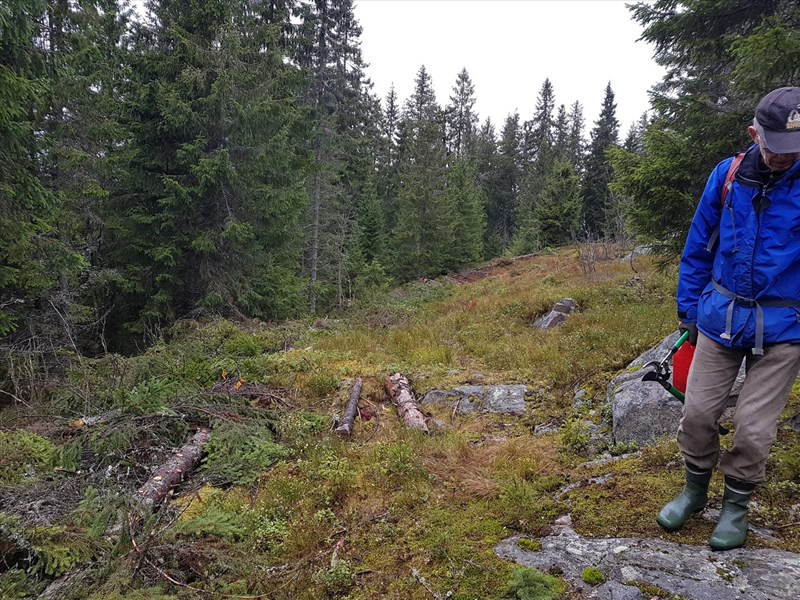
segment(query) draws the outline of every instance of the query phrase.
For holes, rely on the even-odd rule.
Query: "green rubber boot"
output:
[[[706,506],[708,497],[707,493],[713,470],[704,471],[694,470],[686,467],[686,484],[681,493],[673,500],[663,507],[658,516],[657,521],[666,531],[673,531],[679,529],[689,518],[692,514],[701,510]]]
[[[730,479],[726,476],[722,507],[717,525],[709,541],[712,550],[719,551],[729,550],[743,546],[745,542],[748,526],[748,507],[755,485]]]

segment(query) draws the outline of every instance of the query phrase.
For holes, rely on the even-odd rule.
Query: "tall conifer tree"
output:
[[[413,93],[404,106],[403,125],[406,147],[403,154],[401,165],[402,187],[398,195],[399,209],[397,223],[392,237],[394,244],[393,270],[402,279],[411,279],[423,276],[439,275],[445,271],[453,237],[454,208],[451,197],[446,194],[446,153],[442,111],[437,103],[431,79],[423,65],[417,74]]]
[[[474,108],[476,102],[474,85],[466,69],[462,68],[458,75],[450,97],[450,102],[445,110],[447,132],[448,151],[457,157],[462,157],[470,152],[473,144],[478,122],[478,117]]]
[[[612,203],[611,191],[609,185],[612,181],[613,172],[607,156],[608,150],[618,145],[618,121],[616,117],[616,106],[614,94],[610,84],[607,84],[600,114],[591,133],[591,140],[583,183],[583,224],[588,233],[595,236],[610,234]]]
[[[158,326],[202,306],[230,314],[280,318],[297,310],[298,218],[304,199],[302,190],[303,164],[299,159],[300,115],[292,100],[296,89],[295,70],[284,62],[280,42],[283,23],[267,23],[263,16],[237,0],[211,0],[190,4],[155,0],[149,4],[155,18],[150,26],[141,27],[136,37],[131,81],[125,95],[132,138],[125,155],[130,176],[116,189],[112,198],[115,218],[109,224],[114,234],[109,252],[116,263],[124,266],[127,282],[119,318],[144,333],[158,331]]]
[[[39,114],[47,91],[45,73],[45,56],[37,41],[43,33],[39,28],[45,9],[44,2],[37,0],[9,0],[0,12],[0,206],[0,336],[10,332],[20,325],[22,316],[30,312],[27,308],[40,292],[52,285],[44,268],[38,240],[47,229],[47,221],[51,208],[48,196],[39,179],[38,144],[35,133]]]

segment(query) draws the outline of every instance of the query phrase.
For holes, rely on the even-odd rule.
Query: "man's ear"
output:
[[[751,138],[754,143],[759,144],[759,138],[757,129],[753,126],[752,125],[748,127],[747,131]]]

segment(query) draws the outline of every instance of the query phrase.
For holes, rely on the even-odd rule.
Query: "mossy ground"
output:
[[[462,600],[509,597],[526,579],[492,553],[497,541],[517,533],[528,536],[532,548],[557,516],[569,512],[579,533],[598,536],[661,537],[682,543],[705,543],[713,525],[697,517],[682,533],[664,534],[653,517],[682,485],[681,459],[674,441],[667,440],[632,457],[599,466],[585,466],[573,418],[602,420],[607,383],[619,370],[674,329],[674,274],[611,260],[599,263],[592,278],[583,274],[571,250],[547,256],[495,263],[468,285],[446,279],[409,285],[391,292],[383,301],[323,320],[282,324],[183,321],[164,340],[140,356],[83,360],[47,402],[35,407],[15,406],[0,411],[1,443],[22,445],[31,458],[26,464],[0,456],[3,498],[59,477],[73,492],[48,526],[25,520],[12,505],[0,519],[0,535],[12,536],[33,552],[0,573],[0,596],[29,597],[41,591],[51,578],[88,564],[64,597],[138,599],[260,596],[272,598],[426,599],[437,596]],[[432,388],[466,384],[523,383],[531,388],[527,417],[454,416],[449,408],[432,410],[438,425],[430,437],[404,429],[384,396],[383,378],[394,371],[408,375],[418,395]],[[228,432],[200,471],[168,508],[131,531],[125,492],[147,475],[141,464],[155,465],[200,424]],[[768,485],[758,492],[753,522],[776,531],[774,542],[751,536],[748,545],[800,550],[800,528],[793,508],[800,500],[800,443],[796,434],[782,430],[770,461]],[[363,378],[361,414],[351,439],[339,439],[329,432],[334,414],[341,414],[351,379]],[[542,332],[530,325],[562,297],[574,297],[581,309],[558,329]],[[272,391],[259,400],[208,393],[214,385],[235,379]],[[106,426],[76,431],[65,426],[72,418],[116,408],[126,416]],[[579,387],[588,391],[589,407],[573,415],[572,398]],[[567,485],[603,475],[605,482],[558,493]],[[794,390],[784,417],[800,412],[800,389]],[[531,428],[544,423],[561,431],[534,437]],[[236,433],[246,432],[259,443],[236,443]],[[86,476],[88,466],[109,472],[104,478]],[[719,502],[721,484],[715,478],[711,503]],[[13,427],[38,432],[35,437],[9,433]],[[547,594],[571,592],[547,585]]]

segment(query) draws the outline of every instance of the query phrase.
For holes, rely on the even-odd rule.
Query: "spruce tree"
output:
[[[435,276],[445,272],[452,243],[455,212],[451,197],[446,194],[446,149],[444,143],[444,124],[441,109],[437,103],[431,79],[423,65],[416,75],[414,91],[405,104],[403,113],[405,144],[401,165],[402,187],[398,195],[399,210],[397,222],[392,237],[394,254],[392,271],[400,278],[405,280],[427,276]]]
[[[138,30],[134,43],[130,80],[124,94],[132,139],[121,157],[130,176],[119,182],[110,199],[108,254],[125,274],[124,301],[118,303],[117,321],[142,334],[157,334],[161,326],[198,308],[212,309],[227,315],[272,318],[292,314],[297,308],[299,214],[303,206],[303,166],[297,142],[304,133],[293,98],[297,88],[296,70],[283,60],[280,31],[284,23],[270,23],[235,0],[186,4],[158,0],[149,4],[155,19]]]
[[[538,241],[542,246],[558,247],[569,243],[577,236],[580,220],[581,211],[579,178],[569,161],[564,159],[558,159],[549,170],[543,183],[543,187],[533,211],[533,219]]]
[[[479,261],[483,254],[483,239],[486,223],[483,194],[477,182],[477,167],[473,160],[466,158],[460,158],[448,168],[446,193],[449,197],[448,204],[452,206],[454,211],[453,230],[453,242],[449,249],[447,265],[448,270],[457,270],[465,266],[472,265]]]
[[[309,183],[310,201],[307,229],[309,233],[305,257],[305,268],[309,281],[309,306],[312,312],[316,311],[320,298],[327,304],[341,304],[345,295],[342,276],[348,261],[347,252],[355,235],[359,197],[369,170],[373,168],[375,148],[370,145],[379,136],[377,131],[367,133],[377,119],[372,99],[367,92],[367,85],[360,48],[361,28],[354,16],[352,0],[316,0],[302,6],[297,55],[299,64],[309,73],[309,84],[306,94],[306,103],[309,107],[313,132],[311,139],[312,170]]]
[[[610,83],[606,86],[604,98],[600,114],[591,133],[591,139],[582,187],[583,195],[583,205],[582,216],[584,229],[590,236],[603,236],[609,234],[611,225],[612,197],[609,187],[613,174],[607,155],[608,150],[618,144],[618,121],[616,117],[616,106],[613,93]]]
[[[376,158],[378,197],[384,216],[386,226],[390,231],[396,224],[398,209],[397,197],[400,184],[399,170],[400,156],[399,140],[401,124],[401,111],[395,89],[392,85],[384,102],[380,125],[380,150]]]
[[[653,123],[645,134],[643,155],[615,155],[615,171],[622,187],[632,203],[629,221],[639,236],[664,252],[664,259],[669,260],[680,252],[694,209],[711,169],[721,160],[746,147],[750,142],[746,132],[759,99],[770,90],[785,85],[800,85],[797,57],[800,45],[794,32],[800,15],[800,7],[793,1],[750,2],[746,0],[697,1],[658,0],[654,2],[637,2],[630,7],[633,16],[643,27],[642,39],[654,45],[656,61],[668,71],[663,80],[652,89]]]
[[[535,163],[541,152],[546,152],[546,147],[552,147],[554,140],[554,125],[553,112],[555,108],[555,98],[553,85],[547,77],[541,87],[538,95],[533,118],[524,124],[523,147],[523,154],[526,164]]]
[[[515,229],[515,218],[522,171],[521,131],[519,121],[519,115],[516,113],[507,117],[500,135],[495,169],[491,187],[487,187],[486,211],[487,215],[487,247],[494,248],[493,254],[497,255],[509,248]]]
[[[449,152],[457,157],[462,157],[469,153],[473,144],[479,116],[475,113],[474,106],[476,101],[474,85],[466,69],[462,68],[458,75],[450,97],[450,103],[445,110],[447,129],[446,133]]]
[[[571,106],[568,114],[569,130],[566,143],[565,156],[571,163],[576,173],[581,174],[584,172],[585,164],[585,149],[584,132],[585,120],[583,114],[583,107],[579,101],[575,101]]]
[[[50,256],[58,265],[58,291],[48,296],[48,304],[58,313],[51,316],[51,331],[56,331],[87,351],[95,352],[105,348],[104,330],[116,287],[121,281],[117,271],[103,254],[109,182],[116,176],[113,169],[117,152],[129,135],[120,125],[120,88],[127,71],[118,67],[127,63],[125,40],[129,25],[127,13],[118,9],[116,0],[84,0],[73,2],[56,0],[48,4],[48,78],[51,84],[43,127],[43,179],[53,200],[53,229],[58,231],[57,242],[51,244]]]
[[[0,10],[0,207],[0,331],[0,335],[8,334],[21,324],[38,294],[52,285],[52,274],[45,268],[40,240],[49,229],[48,222],[52,209],[51,200],[40,180],[38,159],[40,148],[36,133],[38,119],[48,90],[45,75],[45,54],[37,42],[43,34],[39,27],[45,10],[44,2],[37,0],[8,0]]]
[[[489,214],[495,203],[496,196],[501,193],[498,144],[497,135],[491,119],[487,118],[476,133],[474,154],[476,163],[477,181],[483,196],[483,210],[485,217],[486,225],[484,229],[483,250],[483,258],[489,258],[501,254],[501,246],[498,235],[489,227]]]

